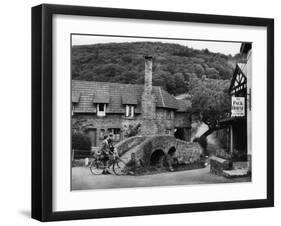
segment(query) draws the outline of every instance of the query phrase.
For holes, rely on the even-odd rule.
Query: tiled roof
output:
[[[177,109],[178,107],[177,101],[174,96],[170,95],[167,91],[163,90],[162,88],[158,86],[159,87],[153,87],[153,91],[156,97],[157,102],[156,106],[158,107],[174,109]]]
[[[128,84],[101,82],[88,81],[72,80],[72,92],[76,93],[80,93],[80,100],[75,106],[74,112],[96,112],[95,103],[101,103],[101,101],[107,101],[103,103],[108,103],[107,109],[107,113],[125,113],[125,109],[123,104],[133,104],[137,103],[135,111],[137,113],[141,113],[141,97],[144,89],[144,85]],[[177,110],[181,112],[186,108],[183,107],[184,103],[178,100],[160,87],[158,86],[153,86],[153,92],[156,98],[156,107],[161,108],[167,108]],[[190,104],[187,108],[186,109],[190,108]]]
[[[122,95],[122,104],[127,105],[125,104],[130,105],[137,105],[137,97],[136,95],[132,95],[128,93],[126,93]]]
[[[109,103],[110,101],[109,91],[106,91],[98,90],[102,92],[99,92],[95,91],[93,99],[93,103]]]

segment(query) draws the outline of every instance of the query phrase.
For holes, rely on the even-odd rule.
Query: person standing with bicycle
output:
[[[109,136],[105,136],[104,138],[105,138],[103,142],[102,143],[101,152],[102,156],[102,160],[104,161],[105,168],[103,172],[103,174],[110,174],[109,169],[110,163],[113,161],[114,157],[114,149],[115,149],[113,145],[113,134],[109,134]]]

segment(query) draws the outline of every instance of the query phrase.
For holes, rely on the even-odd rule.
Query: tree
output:
[[[214,68],[206,68],[205,71],[208,78],[219,79],[219,72]]]
[[[233,70],[224,62],[224,63],[220,60],[216,60],[215,62],[210,65],[211,66],[215,68],[219,73],[221,79],[230,79],[232,75]]]
[[[127,83],[135,84],[137,79],[138,79],[139,75],[138,72],[134,71],[127,71],[123,72],[120,76],[115,76],[112,80],[111,78],[111,82],[122,83],[124,83],[129,84]]]
[[[193,67],[194,72],[196,73],[197,77],[201,78],[202,76],[205,72],[203,66],[200,65],[202,64],[194,64]]]
[[[186,82],[183,74],[179,72],[174,75],[175,85],[177,93],[178,94],[187,92],[187,82]]]
[[[165,71],[156,71],[158,72],[154,73],[153,80],[153,85],[156,86],[160,86],[165,89],[166,89],[166,84],[165,77],[164,73],[165,75]]]
[[[161,86],[161,87],[169,92],[169,93],[173,94],[177,93],[175,92],[176,88],[175,79],[170,72],[161,70],[157,70],[159,71],[155,71],[153,78],[153,85],[157,86]]]
[[[124,69],[120,65],[111,63],[110,64],[106,64],[102,65],[95,70],[95,73],[100,75],[100,76],[106,79],[110,79],[121,74]],[[103,76],[101,76],[102,74]]]
[[[222,80],[208,79],[202,80],[197,78],[193,78],[189,83],[191,98],[193,113],[199,116],[202,122],[203,122],[210,128],[198,138],[199,143],[201,143],[203,147],[206,155],[207,144],[206,140],[208,136],[218,128],[218,121],[224,117],[226,112],[228,112],[230,107],[230,99],[229,95],[227,91],[229,86],[229,81]]]

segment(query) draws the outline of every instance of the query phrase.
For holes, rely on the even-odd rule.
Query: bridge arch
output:
[[[167,153],[168,155],[173,156],[174,156],[174,155],[176,152],[177,151],[175,147],[174,146],[170,147],[170,148]]]
[[[154,151],[153,151],[150,157],[150,165],[153,166],[157,166],[162,164],[163,162],[163,158],[164,160],[165,155],[164,151],[162,149],[158,149]]]

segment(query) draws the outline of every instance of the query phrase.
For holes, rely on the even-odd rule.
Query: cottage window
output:
[[[166,114],[166,119],[172,119],[173,113],[172,111],[167,111]]]
[[[134,117],[134,106],[132,105],[126,105],[126,111],[125,116],[128,117]]]
[[[105,133],[105,129],[101,129],[100,132],[100,137],[99,135],[100,139],[104,139]]]
[[[172,130],[170,129],[166,129],[166,134],[168,135],[172,135]]]
[[[121,138],[121,129],[119,128],[110,128],[108,129],[108,133],[114,134],[113,135],[113,140],[115,141],[119,141]]]
[[[97,104],[97,116],[98,116],[102,117],[106,115],[106,104],[102,104],[101,103]]]
[[[74,113],[74,105],[72,105],[71,114],[73,117]]]

